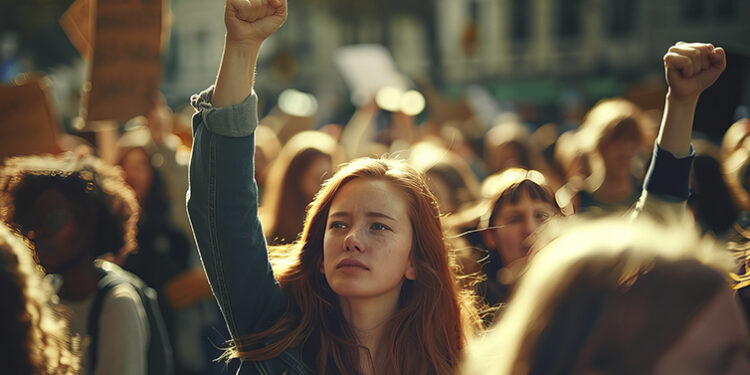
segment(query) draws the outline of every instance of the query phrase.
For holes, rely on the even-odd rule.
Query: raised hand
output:
[[[222,60],[215,86],[212,102],[217,107],[238,104],[250,95],[254,82],[254,73],[256,65],[258,52],[263,41],[279,28],[287,18],[287,0],[226,0],[225,11],[225,25],[227,30]]]
[[[701,93],[715,82],[726,67],[726,60],[725,51],[721,48],[716,48],[711,44],[678,42],[668,50],[664,57],[665,76],[669,87],[669,95],[674,99],[685,99],[696,100]]]
[[[287,15],[287,0],[226,0],[225,9],[225,23],[227,32],[226,39],[227,43],[247,44],[251,46],[255,46],[259,45],[282,25],[286,19]]]
[[[680,158],[689,156],[693,122],[698,98],[702,92],[714,83],[726,67],[726,60],[725,51],[710,44],[700,43],[687,43],[679,42],[668,50],[664,57],[665,74],[669,89],[666,98],[665,109],[657,141],[660,147],[670,152],[675,156]]]

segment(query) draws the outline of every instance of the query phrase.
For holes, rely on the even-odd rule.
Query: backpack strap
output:
[[[99,282],[92,303],[90,307],[87,322],[87,332],[90,338],[89,348],[88,350],[90,358],[91,368],[92,373],[96,368],[98,360],[99,326],[99,322],[103,307],[104,300],[114,287],[125,281],[118,278],[111,273],[105,273],[104,277]]]

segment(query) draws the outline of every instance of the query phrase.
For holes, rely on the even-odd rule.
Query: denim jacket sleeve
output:
[[[258,216],[258,191],[254,176],[254,132],[258,124],[257,111],[257,97],[254,92],[240,104],[217,108],[211,105],[212,87],[190,99],[197,111],[192,120],[194,138],[189,170],[189,189],[187,195],[187,209],[202,262],[213,292],[218,302],[233,340],[248,334],[260,332],[270,327],[285,311],[285,300],[268,260],[267,245]]]

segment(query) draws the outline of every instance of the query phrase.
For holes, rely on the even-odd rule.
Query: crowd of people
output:
[[[10,157],[0,167],[0,309],[4,368],[15,374],[416,374],[750,374],[749,274],[750,202],[750,120],[743,118],[729,128],[720,146],[692,136],[697,99],[726,69],[725,50],[709,43],[676,43],[663,58],[667,89],[661,121],[624,98],[604,99],[591,108],[577,128],[562,133],[554,124],[532,130],[513,116],[503,116],[476,142],[463,137],[456,123],[414,125],[414,119],[403,113],[391,115],[392,126],[382,132],[373,125],[380,110],[374,102],[358,109],[347,125],[280,133],[292,116],[258,116],[258,96],[253,89],[260,45],[287,21],[287,0],[225,1],[226,40],[215,85],[192,97],[192,137],[174,127],[176,116],[160,98],[142,122],[99,132],[95,145],[68,136],[63,154]]]

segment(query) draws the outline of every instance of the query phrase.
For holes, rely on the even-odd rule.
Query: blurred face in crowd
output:
[[[682,335],[658,360],[653,371],[653,375],[682,374],[688,375],[695,374],[712,374],[733,375],[746,374],[750,373],[750,337],[746,320],[733,294],[729,289],[725,289],[716,296],[691,322],[686,328]]]
[[[121,166],[125,174],[124,179],[135,191],[137,200],[142,203],[147,195],[152,183],[153,175],[153,170],[148,156],[144,150],[137,148],[129,151],[123,158],[121,162]]]
[[[50,189],[41,193],[35,202],[33,216],[30,223],[24,225],[23,229],[27,236],[34,244],[39,263],[45,268],[48,273],[57,273],[86,254],[85,240],[86,236],[67,199],[58,190]]]
[[[451,193],[451,189],[449,186],[438,174],[427,172],[427,177],[426,182],[430,190],[435,196],[442,214],[452,213],[456,209],[455,198]]]
[[[301,189],[307,201],[311,201],[320,188],[321,184],[326,177],[329,176],[333,168],[332,163],[329,157],[324,155],[319,155],[313,159],[304,171],[301,177]]]
[[[529,166],[525,165],[521,148],[518,144],[511,142],[507,142],[491,150],[490,155],[491,160],[487,161],[490,167],[493,172],[499,172],[514,167],[519,167],[528,168]]]
[[[610,139],[604,141],[599,145],[598,150],[601,155],[608,175],[610,174],[625,175],[630,173],[631,162],[636,155],[640,147],[640,142],[637,130],[632,128],[624,127],[624,128],[616,130]]]
[[[520,194],[519,199],[514,203],[509,198],[496,204],[495,211],[489,224],[491,228],[485,237],[488,246],[499,252],[504,265],[508,265],[526,257],[532,244],[529,237],[538,227],[548,221],[556,212],[551,204],[537,199],[532,199],[528,191],[524,190]]]
[[[413,232],[406,199],[403,193],[389,182],[374,178],[358,177],[346,183],[335,195],[329,211],[324,238],[323,263],[321,269],[333,291],[341,297],[350,298],[367,298],[385,296],[390,296],[396,302],[404,279],[415,279],[415,270],[411,260]]]

